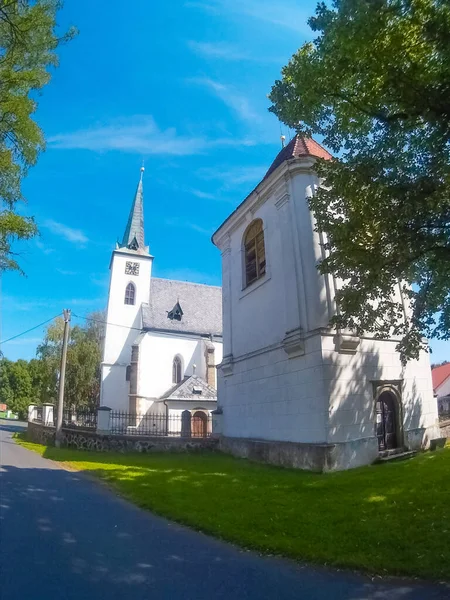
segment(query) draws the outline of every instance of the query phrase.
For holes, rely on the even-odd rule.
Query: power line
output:
[[[53,317],[29,329],[0,342],[0,345],[2,345],[17,338],[30,332],[48,323],[56,318],[61,315],[57,315]]]
[[[142,328],[131,327],[124,325],[119,324],[115,324],[105,321],[75,314],[76,313],[72,313],[72,316],[83,319],[85,320],[113,326],[125,328],[131,330],[135,330],[141,332],[142,332]]]

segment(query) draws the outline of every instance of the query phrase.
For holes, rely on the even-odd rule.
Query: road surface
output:
[[[351,572],[330,570],[297,564],[285,560],[261,557],[174,524],[139,509],[82,475],[61,469],[58,465],[16,445],[11,434],[22,425],[3,421],[0,425],[0,596],[2,600],[129,600],[217,600],[438,600],[450,598],[450,586],[416,583],[405,580],[374,580]]]

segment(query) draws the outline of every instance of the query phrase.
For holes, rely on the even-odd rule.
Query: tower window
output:
[[[124,303],[127,305],[134,305],[135,303],[135,288],[134,284],[130,282],[126,287]]]
[[[266,271],[265,247],[264,238],[263,223],[261,219],[256,219],[249,226],[244,236],[244,265],[245,271],[244,275],[245,285],[247,286],[264,275]]]
[[[182,379],[182,362],[180,357],[176,356],[173,361],[172,374],[172,379],[173,383],[180,383]]]

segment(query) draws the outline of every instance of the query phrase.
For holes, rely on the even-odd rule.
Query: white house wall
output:
[[[440,397],[450,395],[450,378],[449,376],[436,390],[437,396]]]

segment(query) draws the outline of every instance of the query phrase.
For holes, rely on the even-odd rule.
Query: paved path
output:
[[[11,438],[13,430],[21,425],[3,421],[0,425],[0,595],[3,600],[145,600],[177,599],[182,600],[273,600],[433,600],[450,598],[450,587],[417,584],[401,580],[374,580],[351,573],[297,565],[288,561],[260,557],[181,527],[141,510],[118,498],[101,486],[81,475],[63,470],[53,463],[16,445]]]

